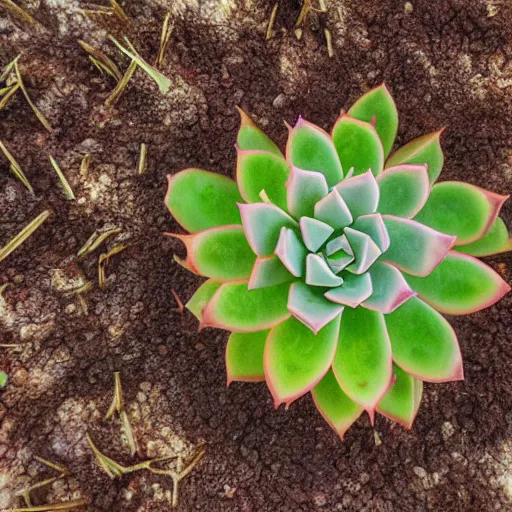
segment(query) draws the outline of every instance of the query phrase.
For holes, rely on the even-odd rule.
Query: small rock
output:
[[[327,498],[326,494],[322,493],[317,493],[313,495],[313,502],[315,506],[321,507],[325,506],[327,502]]]
[[[414,9],[412,3],[410,2],[406,2],[404,5],[404,11],[406,14],[410,14],[412,13]]]
[[[287,98],[285,94],[284,93],[280,93],[273,101],[273,106],[276,108],[282,108],[286,106],[287,102]]]
[[[426,478],[427,474],[426,470],[424,468],[417,466],[413,468],[413,472],[420,478]]]

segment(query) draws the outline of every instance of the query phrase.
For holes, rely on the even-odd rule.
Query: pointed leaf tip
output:
[[[277,146],[254,122],[251,117],[246,114],[240,107],[236,106],[241,118],[241,123],[237,138],[237,145],[242,150],[262,150],[272,153],[281,158],[284,158],[281,152]]]

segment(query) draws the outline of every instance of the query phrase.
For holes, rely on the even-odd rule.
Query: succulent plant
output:
[[[464,378],[461,355],[455,332],[441,313],[456,315],[476,312],[497,302],[511,288],[496,272],[475,257],[512,250],[512,242],[498,212],[507,197],[459,181],[436,182],[443,164],[439,131],[420,137],[390,154],[398,128],[397,109],[384,83],[361,97],[346,113],[342,112],[330,134],[300,117],[289,131],[285,154],[240,108],[241,124],[237,139],[236,182],[224,176],[198,169],[186,169],[170,177],[166,203],[173,217],[191,234],[169,234],[185,243],[187,258],[174,258],[187,269],[207,278],[186,305],[204,327],[215,327],[231,331],[226,350],[227,381],[266,381],[276,406],[290,403],[310,391],[318,410],[341,437],[365,410],[373,423],[375,411],[411,428],[422,398],[423,382],[455,381]]]

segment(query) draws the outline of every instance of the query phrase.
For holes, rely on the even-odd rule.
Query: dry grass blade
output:
[[[108,253],[104,253],[99,256],[98,265],[98,285],[102,289],[106,287],[106,279],[105,270],[110,258],[111,257],[123,251],[128,248],[132,244],[126,244],[124,245],[119,245],[112,248]]]
[[[111,6],[113,14],[121,21],[127,24],[131,23],[129,18],[121,7],[116,0],[111,0]]]
[[[104,102],[108,106],[112,106],[117,102],[124,91],[128,83],[132,77],[134,73],[137,68],[137,62],[134,60],[132,60],[127,70],[123,76],[114,89]]]
[[[35,456],[34,458],[39,462],[52,469],[60,473],[60,477],[69,476],[71,473],[66,467],[60,464],[56,463],[55,463],[44,458],[39,456]]]
[[[331,59],[334,55],[334,52],[332,42],[332,36],[330,31],[326,28],[325,27],[324,31],[327,47],[328,53],[328,55]]]
[[[34,18],[28,13],[17,5],[11,0],[0,0],[0,5],[2,6],[9,12],[21,20],[33,26],[37,26],[38,24]]]
[[[81,176],[86,177],[87,177],[89,169],[90,164],[92,159],[92,157],[88,152],[83,158],[81,162],[80,168],[80,172]]]
[[[16,83],[16,84],[10,87],[8,92],[5,94],[0,102],[0,111],[5,107],[10,99],[17,91],[20,87],[20,83]]]
[[[146,172],[147,164],[146,160],[147,154],[147,146],[145,143],[141,143],[140,148],[140,152],[138,166],[138,174],[141,175],[145,173]]]
[[[122,387],[121,382],[120,372],[114,372],[114,393],[112,401],[110,406],[106,414],[105,418],[106,420],[112,418],[115,412],[121,413],[123,409]]]
[[[16,235],[2,248],[0,248],[0,263],[10,254],[16,249],[38,229],[49,216],[50,212],[46,210],[33,220],[26,226]]]
[[[1,297],[7,288],[10,284],[8,281],[0,286],[0,297]],[[0,345],[5,347],[7,345]]]
[[[85,284],[77,288],[66,293],[65,296],[68,297],[76,295],[80,295],[87,292],[88,291],[92,288],[92,282],[88,281]]]
[[[21,56],[21,54],[20,53],[17,57],[10,62],[3,68],[1,73],[0,76],[0,82],[6,81],[10,74],[14,69],[14,63],[18,61]]]
[[[166,12],[168,13],[165,15],[162,27],[159,50],[155,64],[157,68],[162,68],[166,49],[169,43],[172,32],[175,24],[170,22],[170,12]]]
[[[130,49],[127,49],[120,44],[112,35],[110,38],[118,48],[122,52],[136,62],[148,75],[152,79],[156,82],[161,93],[165,94],[169,91],[171,84],[170,80],[156,69],[146,62],[138,53],[129,40],[125,36],[125,40]]]
[[[10,164],[10,168],[13,173],[23,184],[31,193],[35,193],[31,185],[25,175],[23,171],[17,162],[7,148],[4,143],[0,140],[0,149],[8,160]]]
[[[94,232],[89,238],[78,252],[76,256],[84,256],[92,252],[97,249],[100,245],[112,235],[120,232],[122,230],[119,228],[113,228],[101,234]]]
[[[55,159],[50,155],[49,158],[52,165],[54,169],[58,176],[63,188],[67,199],[70,200],[76,200],[75,196],[67,180]]]
[[[94,444],[88,432],[86,435],[87,441],[95,456],[99,464],[106,473],[111,478],[119,477],[126,473],[126,468],[122,466],[113,460],[106,456],[101,453]]]
[[[44,480],[33,485],[26,489],[21,495],[23,498],[27,507],[31,507],[32,503],[30,494],[34,491],[40,488],[45,487],[52,484],[61,477],[52,477]]]
[[[64,502],[58,504],[44,505],[12,509],[11,508],[11,512],[48,512],[68,510],[81,507],[87,505],[87,500],[81,499]]]
[[[107,56],[102,52],[82,40],[78,40],[79,45],[94,59],[96,65],[100,66],[100,69],[104,70],[118,81],[121,80],[123,75],[115,63]]]
[[[130,451],[131,456],[135,455],[137,451],[137,442],[136,442],[128,415],[124,409],[120,413],[121,426],[126,438]]]
[[[33,111],[36,116],[44,127],[50,132],[52,132],[52,127],[43,115],[35,105],[32,101],[24,85],[19,68],[17,59],[15,59],[14,64],[14,68],[16,75],[18,83],[29,105]]]
[[[278,10],[279,5],[277,1],[272,9],[266,32],[266,40],[272,39],[271,38],[273,34],[273,27]]]

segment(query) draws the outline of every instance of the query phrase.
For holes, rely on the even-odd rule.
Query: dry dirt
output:
[[[141,472],[113,481],[95,463],[84,439],[88,429],[102,451],[126,464],[132,463],[117,423],[102,420],[112,396],[114,370],[121,371],[126,404],[139,444],[139,459],[169,453],[188,456],[201,441],[207,442],[206,456],[182,484],[178,511],[226,512],[355,511],[359,512],[484,511],[512,509],[512,294],[487,311],[452,321],[460,339],[465,362],[466,382],[426,386],[424,401],[412,432],[378,417],[374,431],[366,418],[360,420],[342,444],[316,411],[308,396],[286,410],[275,411],[265,385],[235,384],[226,390],[223,355],[227,334],[211,329],[198,334],[191,314],[180,315],[170,290],[175,289],[185,301],[200,282],[172,261],[173,253],[182,249],[160,233],[177,228],[163,204],[167,174],[193,165],[233,175],[238,118],[234,106],[240,103],[281,145],[286,137],[283,120],[291,122],[300,114],[326,128],[365,90],[385,80],[395,96],[401,117],[399,143],[447,125],[443,139],[446,161],[443,179],[461,179],[504,194],[512,191],[512,4],[507,0],[330,0],[328,15],[314,16],[300,43],[292,32],[300,2],[281,0],[272,40],[263,38],[274,0],[146,0],[120,2],[132,20],[126,30],[143,56],[152,61],[157,51],[162,17],[170,6],[176,24],[163,67],[173,86],[165,98],[139,69],[114,109],[102,105],[114,82],[100,75],[77,44],[78,37],[102,48],[126,70],[127,63],[106,39],[106,33],[79,12],[87,3],[75,0],[23,0],[19,2],[45,26],[41,31],[12,20],[0,6],[0,63],[4,65],[22,51],[20,66],[30,93],[54,128],[52,135],[45,131],[19,93],[0,115],[0,135],[24,169],[36,192],[32,196],[9,172],[6,161],[0,161],[0,246],[45,208],[54,212],[40,230],[0,265],[0,283],[11,283],[0,299],[0,343],[21,344],[21,349],[0,349],[0,365],[9,373],[10,383],[0,395],[0,509],[22,505],[15,493],[49,474],[32,456],[39,455],[68,466],[74,476],[34,495],[36,505],[85,496],[90,511],[169,511],[171,479]],[[105,246],[125,241],[134,244],[109,262],[107,289],[97,286],[97,260],[100,250],[80,260],[74,256],[94,229],[121,228],[123,233]],[[57,158],[75,193],[77,201],[66,201],[48,161],[48,153]],[[87,279],[95,285],[84,295],[88,311],[64,292]],[[503,254],[488,261],[511,282],[512,256]],[[148,173],[137,176],[139,145],[148,144]],[[80,160],[87,153],[94,155],[88,177],[79,175]],[[322,28],[330,27],[335,55],[328,58]],[[512,203],[502,213],[512,227]]]

